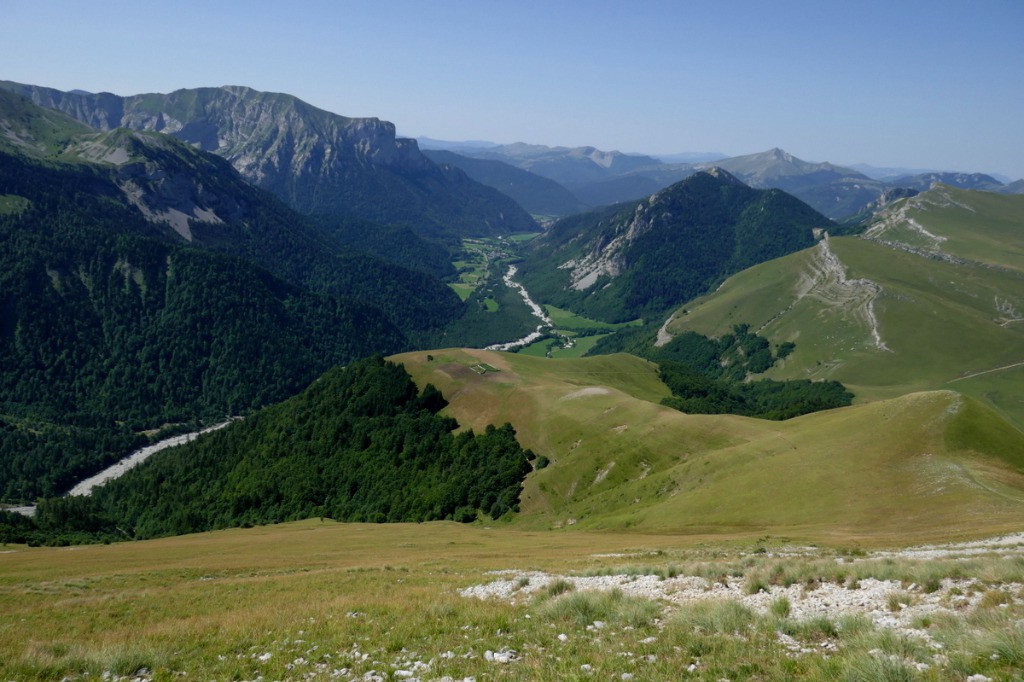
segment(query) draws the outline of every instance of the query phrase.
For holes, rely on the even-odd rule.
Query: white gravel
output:
[[[723,582],[712,582],[703,577],[683,576],[663,579],[655,575],[627,575],[583,576],[559,575],[533,571],[502,571],[499,578],[488,583],[469,587],[460,591],[461,596],[485,599],[496,598],[516,602],[525,601],[555,581],[563,580],[573,585],[575,590],[606,591],[618,589],[627,594],[662,602],[669,608],[708,599],[727,599],[736,601],[760,613],[768,612],[772,603],[781,598],[789,601],[791,619],[806,620],[821,617],[833,619],[848,615],[862,615],[871,619],[876,626],[890,628],[927,638],[927,632],[912,627],[920,618],[940,613],[964,613],[976,608],[987,590],[998,589],[1006,592],[1009,601],[1020,602],[1024,596],[1024,585],[1015,582],[998,585],[984,584],[975,579],[943,579],[938,589],[928,592],[915,585],[905,585],[896,580],[863,579],[855,586],[825,582],[810,588],[800,583],[789,587],[772,586],[755,594],[747,594],[746,579],[730,577]],[[863,560],[891,557],[918,559],[950,557],[996,552],[1005,556],[1024,556],[1024,534],[1014,534],[984,541],[917,547],[894,552],[880,552],[868,555]]]

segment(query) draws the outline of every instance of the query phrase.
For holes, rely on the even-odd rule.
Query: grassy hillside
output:
[[[0,677],[5,680],[336,679],[350,681],[376,679],[631,680],[642,682],[672,679],[961,680],[980,673],[988,679],[1014,679],[1021,667],[1020,545],[973,549],[970,557],[930,558],[792,546],[768,540],[708,543],[707,538],[632,533],[530,532],[447,523],[378,525],[312,521],[132,543],[65,549],[8,547],[0,564]],[[503,580],[511,596],[480,599],[459,592],[490,587]]]
[[[981,403],[949,391],[923,393],[775,422],[728,416],[686,415],[656,404],[668,391],[657,381],[655,365],[627,355],[555,360],[481,351],[451,350],[399,355],[418,384],[435,383],[451,401],[448,410],[466,427],[511,421],[522,444],[551,459],[551,465],[529,476],[522,497],[522,514],[517,523],[526,528],[581,527],[595,529],[627,529],[679,533],[783,533],[841,541],[854,538],[934,538],[1014,529],[1024,521],[1024,471],[1017,453],[1024,451],[1024,436]]]
[[[835,238],[807,250],[751,268],[729,279],[715,292],[690,302],[676,313],[665,329],[672,335],[689,330],[714,336],[727,332],[735,323],[746,322],[775,343],[795,341],[797,350],[767,375],[774,378],[828,378],[843,382],[862,399],[892,397],[916,390],[953,389],[986,402],[1019,428],[1024,427],[1024,313],[1024,203],[1017,197],[940,188],[898,204],[865,234],[869,238]]]

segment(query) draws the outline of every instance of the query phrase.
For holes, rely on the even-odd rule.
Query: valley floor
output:
[[[311,521],[142,542],[58,549],[6,547],[0,557],[0,679],[245,679],[434,680],[893,679],[954,680],[1015,679],[1024,673],[1024,534],[962,544],[872,551],[858,547],[826,547],[779,538],[719,537],[566,531],[542,532],[449,523],[378,525]]]

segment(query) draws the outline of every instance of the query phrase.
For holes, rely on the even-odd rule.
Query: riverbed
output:
[[[523,285],[513,279],[517,271],[516,265],[511,265],[502,280],[506,286],[519,292],[527,306],[531,309],[532,314],[541,321],[535,331],[520,339],[505,343],[493,344],[484,348],[488,350],[509,351],[527,346],[543,337],[545,329],[553,328],[553,323],[542,307],[531,299],[528,292]]]
[[[71,496],[77,496],[90,495],[94,488],[120,476],[143,462],[154,454],[164,449],[193,441],[200,435],[220,429],[230,424],[233,420],[227,420],[204,429],[167,438],[137,450],[107,468],[75,485],[66,495]],[[7,510],[27,516],[33,516],[35,512],[35,506],[10,507]]]

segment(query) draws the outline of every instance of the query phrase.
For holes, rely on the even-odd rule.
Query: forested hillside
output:
[[[420,260],[425,269],[411,269],[366,253],[386,236],[343,240],[242,179],[227,162],[159,134],[116,131],[101,134],[4,91],[0,95],[0,121],[7,133],[0,141],[0,415],[0,500],[24,501],[61,492],[145,440],[139,433],[165,425],[240,414],[294,394],[327,369],[374,352],[397,352],[436,334],[464,312],[460,299],[429,270],[444,271],[443,254],[415,247],[419,239],[409,234],[410,252],[434,253]]]
[[[313,293],[285,282],[243,260],[176,245],[150,235],[160,230],[120,202],[104,175],[91,167],[53,169],[0,153],[0,195],[20,197],[19,209],[0,216],[0,416],[0,497],[23,500],[62,491],[76,479],[119,456],[136,440],[132,430],[178,421],[235,414],[293,394],[330,366],[383,349],[401,349],[407,340],[380,310],[352,299]]]
[[[721,170],[696,174],[645,200],[617,209],[609,209],[559,220],[546,234],[530,243],[532,253],[520,269],[525,286],[542,301],[599,319],[614,322],[659,315],[713,287],[729,274],[814,244],[813,228],[832,226],[832,222],[792,196],[778,190],[754,190]]]
[[[49,500],[39,505],[38,526],[50,538],[63,534],[144,538],[234,526],[292,520],[318,516],[351,521],[422,521],[435,519],[474,520],[479,512],[494,518],[517,508],[521,486],[533,455],[520,449],[511,426],[489,427],[480,435],[467,430],[455,435],[456,421],[436,414],[447,402],[430,384],[419,392],[403,367],[376,356],[326,373],[303,393],[186,446],[174,448],[94,492],[93,496]]]

